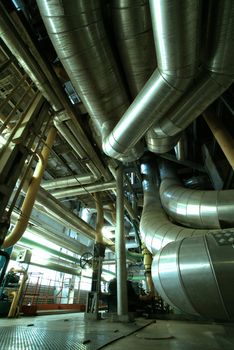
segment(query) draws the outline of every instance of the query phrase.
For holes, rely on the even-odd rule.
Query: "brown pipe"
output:
[[[7,248],[13,245],[21,238],[25,231],[27,227],[28,223],[33,207],[40,185],[44,171],[46,167],[51,148],[55,140],[57,131],[54,127],[50,128],[46,141],[39,158],[39,161],[36,167],[30,184],[27,191],[21,210],[21,214],[13,230],[5,239],[3,243],[2,248]]]
[[[96,228],[96,242],[98,243],[102,243],[103,245],[103,239],[102,230],[104,223],[104,217],[103,204],[101,198],[100,193],[94,193],[94,197],[97,211]]]
[[[234,140],[227,130],[221,123],[217,116],[210,110],[208,110],[202,114],[205,120],[213,134],[223,152],[232,168],[234,171]]]

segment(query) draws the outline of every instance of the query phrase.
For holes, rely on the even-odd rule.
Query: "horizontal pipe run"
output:
[[[46,208],[46,210],[59,219],[61,219],[66,222],[69,227],[93,240],[95,240],[96,232],[93,228],[80,218],[70,211],[64,206],[54,197],[52,195],[42,188],[38,192],[36,202]],[[111,240],[104,238],[103,242],[110,250],[114,250],[113,242]]]
[[[159,190],[161,202],[164,209],[171,218],[182,225],[195,228],[205,228],[209,229],[213,228],[230,227],[234,227],[234,219],[233,215],[234,207],[233,201],[234,195],[234,190],[223,190],[219,191],[211,190],[197,190],[185,188],[178,178],[176,173],[168,162],[163,161],[159,163],[161,182]]]
[[[85,174],[83,175],[77,175],[60,178],[53,180],[47,180],[42,182],[42,187],[46,190],[51,191],[49,190],[61,189],[63,188],[64,189],[69,187],[81,185],[86,185],[94,182],[98,179],[93,175]]]
[[[72,187],[64,189],[52,190],[51,193],[55,198],[59,198],[72,197],[81,195],[85,195],[93,193],[106,191],[111,190],[116,188],[116,183],[115,181],[111,181],[111,182],[87,185],[88,186],[80,186]]]

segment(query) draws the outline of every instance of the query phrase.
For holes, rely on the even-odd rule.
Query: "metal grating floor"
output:
[[[70,319],[61,319],[57,321],[44,322],[40,322],[27,326],[6,326],[0,328],[0,349],[5,350],[78,350],[96,350],[116,340],[133,333],[134,332],[151,323],[146,320],[137,321],[137,323],[130,323],[126,324],[118,323],[111,323],[105,320],[97,321],[85,321],[79,317],[78,319],[74,318]]]

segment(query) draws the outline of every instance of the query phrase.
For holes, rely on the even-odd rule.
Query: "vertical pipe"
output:
[[[116,219],[115,244],[116,258],[117,290],[117,315],[120,317],[127,316],[128,312],[127,286],[126,279],[127,281],[126,260],[125,246],[124,223],[124,202],[123,179],[123,166],[120,164],[116,171],[116,185],[117,189],[116,208]]]

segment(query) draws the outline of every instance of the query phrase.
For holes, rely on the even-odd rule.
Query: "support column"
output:
[[[116,184],[117,188],[116,211],[116,223],[115,240],[116,262],[117,287],[117,314],[120,320],[128,320],[128,306],[127,285],[126,280],[127,282],[126,260],[125,243],[124,220],[124,201],[123,178],[123,167],[121,163],[116,171]]]

